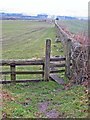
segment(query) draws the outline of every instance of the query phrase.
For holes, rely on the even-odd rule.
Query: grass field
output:
[[[88,97],[87,99],[87,94],[85,93],[86,89],[84,86],[79,85],[73,86],[69,89],[67,89],[67,86],[60,85],[52,81],[48,81],[50,82],[30,83],[20,84],[12,85],[14,84],[3,85],[2,93],[3,97],[3,108],[2,112],[4,117],[17,118],[42,118],[57,117],[55,118],[63,117],[70,118],[74,117],[78,118],[82,118],[87,116],[87,110],[88,108],[87,103]],[[54,24],[47,23],[45,22],[25,21],[3,21],[3,31],[2,29],[3,36],[2,51],[2,55],[3,59],[17,59],[38,58],[43,58],[45,50],[45,40],[49,37],[52,41],[52,50],[51,54],[54,55],[64,55],[64,53],[58,50],[63,48],[61,44],[62,43],[55,43],[55,38],[56,34],[55,31]],[[29,70],[34,69],[34,70],[38,69],[35,67],[25,68],[21,67],[23,68],[18,68],[18,70],[28,69]],[[29,79],[38,76],[28,76]],[[17,77],[20,78],[27,78],[23,76],[21,77]],[[65,78],[64,73],[62,76]],[[68,80],[66,80],[67,84]],[[55,45],[56,47],[53,46]],[[4,68],[7,69],[9,68]]]
[[[45,49],[44,51],[45,45],[45,40],[48,38],[50,38],[52,41],[53,42],[52,45],[54,44],[55,36],[55,32],[54,25],[52,24],[47,23],[43,22],[39,22],[25,21],[3,21],[2,28],[3,37],[2,52],[2,57],[5,59],[27,59],[27,58],[29,59],[34,57],[38,58],[39,56],[40,58],[44,56],[45,52],[44,54]],[[53,51],[52,55],[56,55],[59,53],[54,51]]]
[[[60,19],[59,24],[65,27],[71,32],[75,34],[81,33],[85,33],[88,34],[88,21],[86,20],[61,20]]]

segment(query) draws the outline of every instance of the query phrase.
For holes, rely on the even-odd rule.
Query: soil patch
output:
[[[50,110],[50,111],[46,113],[46,117],[49,118],[58,118],[59,117],[59,113],[54,109],[52,110]]]
[[[43,114],[48,118],[58,118],[59,116],[59,112],[58,112],[54,109],[53,109],[49,111],[48,112],[48,107],[50,104],[50,102],[46,102],[48,101],[40,103],[39,104],[39,110],[41,113],[45,113]]]
[[[39,103],[39,111],[43,113],[45,113],[48,108],[49,102],[46,101],[46,102]]]

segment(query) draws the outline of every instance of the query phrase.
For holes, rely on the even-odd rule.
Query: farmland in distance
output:
[[[59,20],[59,24],[64,27],[65,27],[71,32],[75,34],[82,33],[87,33],[88,31],[88,21],[86,20]]]
[[[2,58],[5,59],[29,59],[34,57],[39,58],[37,57],[42,57],[44,56],[45,40],[48,38],[52,39],[53,42],[55,38],[55,33],[54,24],[46,23],[47,22],[30,21],[21,21],[17,20],[15,21],[11,20],[7,21],[8,20],[4,20],[2,23],[2,35],[3,39],[2,46]]]

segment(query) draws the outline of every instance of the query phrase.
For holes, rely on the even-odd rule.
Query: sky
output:
[[[75,16],[80,16],[87,17],[88,15],[88,4],[89,0],[0,0],[0,12],[6,12],[17,13],[21,13],[29,15],[43,14],[54,15],[60,15]]]

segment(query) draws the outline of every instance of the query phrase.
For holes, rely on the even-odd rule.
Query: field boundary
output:
[[[58,42],[62,42],[62,43],[64,47],[64,51],[66,59],[66,73],[67,77],[71,78],[72,80],[73,78],[73,82],[76,83],[81,83],[88,79],[88,69],[87,67],[89,59],[88,60],[89,56],[88,58],[89,55],[88,52],[90,48],[89,44],[82,44],[78,41],[73,38],[64,31],[60,25],[59,25],[58,21],[59,20],[55,21],[55,25],[57,37]],[[70,64],[72,64],[72,67],[70,67]],[[86,40],[87,42],[87,39]]]

